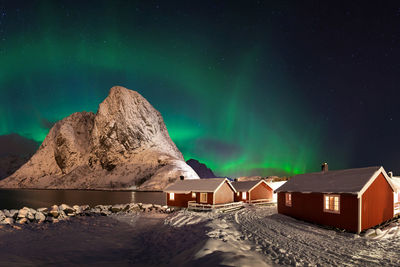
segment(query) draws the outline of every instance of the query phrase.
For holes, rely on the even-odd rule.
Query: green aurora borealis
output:
[[[275,39],[275,27],[262,26],[262,33],[246,30],[246,24],[232,16],[216,24],[217,17],[202,19],[189,11],[189,15],[182,14],[160,4],[137,4],[111,1],[75,6],[74,2],[40,1],[30,3],[28,8],[0,7],[0,12],[7,12],[1,18],[0,59],[0,135],[15,133],[42,142],[48,131],[47,125],[77,111],[96,111],[98,104],[106,97],[112,85],[121,85],[141,93],[163,116],[171,137],[183,154],[185,159],[194,158],[206,164],[218,175],[236,176],[243,175],[290,175],[318,170],[320,162],[329,161],[335,162],[335,168],[346,166],[346,158],[339,147],[328,155],[322,137],[327,129],[326,123],[309,103],[307,92],[300,87],[288,67],[284,48]]]

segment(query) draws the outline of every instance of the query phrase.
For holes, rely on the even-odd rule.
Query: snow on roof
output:
[[[203,192],[214,192],[220,187],[222,183],[226,181],[232,187],[233,191],[234,189],[228,179],[224,178],[210,178],[206,179],[202,178],[204,179],[197,179],[179,180],[173,184],[172,184],[168,186],[164,189],[164,192],[177,193]]]
[[[255,180],[251,181],[240,181],[232,182],[233,187],[237,190],[235,191],[243,192],[247,192],[250,190],[259,183],[262,182],[263,182],[268,185],[264,180]]]
[[[361,168],[319,172],[297,175],[293,177],[286,183],[276,190],[276,192],[303,192],[340,193],[359,193],[370,180],[381,168],[380,166],[371,167]]]
[[[274,190],[278,189],[280,187],[288,181],[278,181],[276,182],[269,182],[268,185]]]

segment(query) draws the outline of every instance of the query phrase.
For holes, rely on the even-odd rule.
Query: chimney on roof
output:
[[[184,176],[182,174],[180,177],[180,180],[184,180]]]
[[[388,171],[388,176],[391,178],[393,178],[393,172],[391,170],[389,173]]]
[[[323,163],[321,166],[321,171],[323,172],[327,172],[328,170],[328,163]]]

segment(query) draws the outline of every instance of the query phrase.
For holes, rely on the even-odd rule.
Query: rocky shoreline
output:
[[[81,216],[108,216],[114,214],[123,213],[127,214],[131,213],[148,212],[164,213],[168,214],[174,211],[174,209],[167,206],[163,206],[154,204],[132,203],[127,204],[107,205],[98,205],[92,208],[88,205],[73,205],[72,207],[66,204],[54,205],[49,208],[41,208],[35,209],[27,207],[18,210],[14,209],[10,210],[0,210],[0,224],[7,225],[37,223],[56,223],[60,221],[69,219],[70,217]]]

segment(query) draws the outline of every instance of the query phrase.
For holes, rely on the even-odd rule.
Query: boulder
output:
[[[24,224],[29,222],[30,221],[26,218],[24,217],[17,220],[18,225],[19,224]]]
[[[28,220],[33,221],[35,219],[35,215],[34,215],[30,212],[29,211],[26,217]]]
[[[10,216],[7,216],[15,219],[16,219],[19,211],[14,209],[13,209],[9,211]]]
[[[125,212],[129,210],[130,208],[130,204],[121,204],[122,209],[123,207],[122,211],[126,211]]]
[[[124,211],[125,206],[121,205],[114,205],[110,207],[110,211],[114,213],[121,212],[123,209]]]
[[[75,205],[71,208],[73,208],[75,212],[75,214],[81,214],[83,210],[82,209],[79,205]]]
[[[168,207],[169,206],[163,205],[165,206],[161,206],[160,211],[161,212],[165,213],[167,211]]]
[[[74,209],[68,205],[64,204],[62,204],[59,206],[59,210],[60,210],[67,214],[72,213],[76,212],[75,211],[75,209]]]
[[[68,218],[67,214],[63,211],[61,211],[63,210],[59,211],[59,217],[58,215],[57,219],[62,220]]]
[[[58,209],[58,206],[57,205],[53,205],[48,213],[53,217],[56,218],[58,217],[60,213]]]
[[[98,207],[96,207],[91,209],[90,208],[89,212],[95,214],[100,214],[102,210]]]
[[[4,211],[0,211],[0,222],[2,222],[6,217],[3,212]]]
[[[48,210],[48,208],[38,208],[37,211],[43,213],[43,214],[47,214]]]
[[[29,212],[29,208],[25,207],[21,209],[18,211],[17,217],[18,219],[27,217]]]
[[[89,211],[90,210],[90,206],[88,205],[84,205],[80,206],[81,210],[84,211]]]
[[[5,224],[12,225],[14,223],[14,219],[10,217],[5,218],[1,223],[0,221],[1,224]]]
[[[46,220],[46,216],[41,212],[40,211],[36,212],[35,216],[35,220],[39,223],[41,223],[45,221]]]
[[[141,208],[144,209],[149,209],[153,207],[153,204],[142,204]]]
[[[140,208],[138,204],[132,203],[134,204],[130,204],[129,207],[128,212],[133,212],[140,211]]]
[[[9,210],[5,209],[2,211],[6,218],[7,217],[12,217]]]
[[[29,208],[29,212],[33,215],[35,215],[37,211],[35,209]]]

